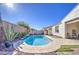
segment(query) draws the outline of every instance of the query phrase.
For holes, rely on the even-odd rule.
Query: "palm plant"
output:
[[[11,41],[15,39],[19,34],[20,33],[15,33],[13,30],[13,26],[10,26],[10,24],[7,28],[3,27],[5,35],[7,41]]]
[[[12,31],[14,26],[10,26],[10,25],[6,27],[5,26],[3,23],[2,19],[1,18],[1,12],[0,15],[0,23],[2,26],[1,25],[2,29],[2,30],[6,39],[7,40],[11,41],[15,39],[18,34],[19,33],[15,33]]]
[[[8,47],[13,46],[13,45],[12,41],[16,39],[15,38],[19,35],[19,33],[15,33],[13,30],[13,26],[10,25],[6,27],[5,28],[3,23],[3,28],[6,41],[5,39],[5,46]]]
[[[16,39],[15,38],[19,35],[19,33],[15,33],[13,30],[14,25],[10,26],[12,25],[8,25],[6,28],[1,18],[1,12],[0,14],[0,22],[2,30],[1,28],[1,30],[3,33],[5,38],[5,42],[4,43],[6,47],[8,47],[12,45],[12,41]]]

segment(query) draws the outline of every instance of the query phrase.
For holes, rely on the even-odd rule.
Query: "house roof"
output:
[[[52,27],[55,26],[62,24],[60,23],[68,22],[79,19],[79,4],[76,6],[75,7],[68,15],[64,17],[64,19],[59,22],[59,23],[52,26]]]
[[[64,18],[61,22],[63,23],[69,21],[73,19],[75,19],[79,17],[79,3],[76,7],[75,5],[75,8],[66,16]]]
[[[79,20],[79,17],[78,17],[76,18],[75,18],[65,22],[65,23],[77,20]]]

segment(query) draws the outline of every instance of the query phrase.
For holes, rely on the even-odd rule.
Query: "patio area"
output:
[[[66,34],[66,38],[71,39],[79,39],[79,18],[75,18],[77,19],[74,19],[70,21],[66,22],[66,30],[65,28]]]

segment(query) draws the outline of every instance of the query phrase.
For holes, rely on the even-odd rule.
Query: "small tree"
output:
[[[27,28],[28,32],[27,30],[28,33],[30,29],[30,26],[24,22],[23,21],[20,21],[17,23],[19,26],[23,26],[21,27]]]

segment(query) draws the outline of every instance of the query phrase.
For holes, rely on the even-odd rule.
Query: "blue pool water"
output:
[[[50,41],[51,40],[46,37],[42,35],[31,35],[29,36],[24,38],[24,40],[23,40],[26,44],[36,46],[45,45],[49,43]]]

